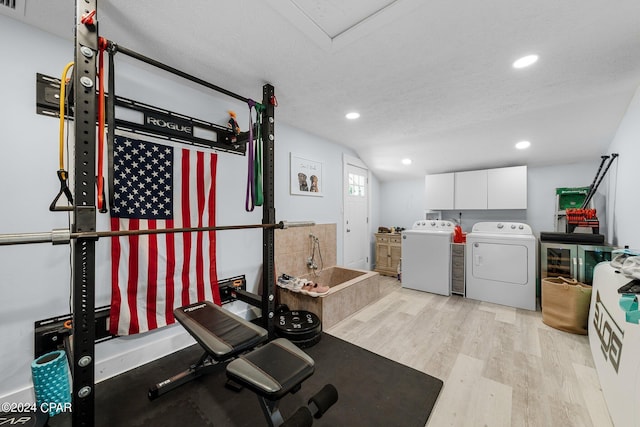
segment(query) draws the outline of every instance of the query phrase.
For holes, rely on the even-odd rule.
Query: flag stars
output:
[[[113,216],[129,218],[150,219],[168,219],[173,217],[172,185],[173,181],[173,148],[164,145],[128,139],[117,136],[114,142],[114,199],[117,205],[113,209]]]

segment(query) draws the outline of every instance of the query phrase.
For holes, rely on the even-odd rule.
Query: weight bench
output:
[[[256,393],[270,427],[303,426],[311,426],[313,421],[312,416],[319,418],[338,398],[336,388],[329,384],[309,400],[309,408],[301,407],[286,423],[278,409],[279,400],[287,394],[300,390],[302,382],[314,373],[314,360],[287,339],[279,338],[253,349],[269,339],[266,330],[206,300],[173,310],[175,317],[206,351],[200,360],[186,371],[154,385],[149,391],[148,398],[153,399],[205,373],[219,363],[235,359],[227,365],[226,373],[229,380]],[[238,391],[242,388],[233,387]]]
[[[166,380],[159,382],[150,388],[148,394],[149,399],[152,400],[208,372],[218,364],[232,359],[238,355],[254,348],[268,339],[267,331],[260,327],[226,310],[222,309],[211,302],[204,302],[191,304],[174,310],[174,316],[204,349],[204,353],[198,361],[186,370]]]

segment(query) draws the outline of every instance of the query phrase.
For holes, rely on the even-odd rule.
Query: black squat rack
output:
[[[74,93],[73,101],[75,141],[74,150],[74,206],[68,209],[73,211],[73,223],[70,230],[55,230],[49,233],[30,233],[0,236],[0,245],[50,242],[56,244],[73,242],[72,274],[73,310],[72,316],[73,336],[69,357],[73,381],[72,392],[72,426],[93,426],[95,422],[95,289],[96,258],[95,243],[101,237],[111,236],[126,232],[105,232],[96,230],[96,133],[97,99],[96,95],[97,73],[96,61],[99,49],[97,10],[97,0],[75,0],[75,43],[73,83]],[[262,326],[268,331],[269,339],[274,338],[275,302],[274,229],[288,227],[284,222],[276,223],[274,201],[274,110],[276,105],[273,85],[267,84],[263,86],[263,100],[261,137],[265,144],[262,157],[264,202],[262,224],[201,228],[209,230],[222,230],[252,228],[263,228],[263,256],[262,297],[246,293],[237,298],[261,307],[262,313]],[[238,100],[246,102],[250,100],[174,68],[109,42],[110,63],[118,52]],[[109,133],[113,134],[113,109],[108,116]],[[194,229],[157,230],[161,232],[176,232],[199,231]],[[292,223],[288,226],[306,226],[312,223]],[[114,99],[116,94],[110,93],[109,99]]]

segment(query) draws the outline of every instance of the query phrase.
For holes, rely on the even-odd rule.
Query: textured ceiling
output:
[[[259,98],[263,82],[274,84],[279,102],[277,120],[353,148],[381,181],[401,179],[433,173],[525,164],[532,166],[598,160],[608,146],[640,80],[640,1],[567,0],[559,2],[532,2],[504,0],[454,2],[443,0],[333,0],[320,2],[309,0],[239,0],[226,2],[150,0],[99,0],[100,33],[113,41],[240,94]],[[26,14],[14,17],[72,40],[74,1],[26,0]],[[541,59],[530,68],[515,71],[510,63],[528,53],[537,53]],[[532,147],[522,152],[514,149],[515,142],[530,139]],[[343,114],[356,109],[363,115],[356,121],[346,121]],[[413,165],[403,166],[399,161],[405,157],[413,158]]]
[[[290,7],[297,7],[304,16],[326,34],[328,38],[333,39],[337,37],[384,10],[390,5],[399,1],[387,0],[353,1],[335,0],[326,0],[321,2],[313,0],[302,0],[278,1],[272,2],[272,6],[285,8]]]

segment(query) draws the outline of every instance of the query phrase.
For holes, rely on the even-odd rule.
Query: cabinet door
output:
[[[487,205],[488,209],[527,209],[527,166],[512,167],[487,170]]]
[[[541,243],[541,278],[550,277],[558,277],[577,278],[577,266],[578,262],[577,253],[577,245],[571,244]]]
[[[392,269],[397,271],[397,268],[401,258],[401,243],[399,237],[393,237],[391,241],[389,248],[389,267]]]
[[[581,282],[592,286],[593,278],[593,271],[596,265],[601,262],[610,261],[611,259],[611,255],[612,247],[604,246],[598,246],[580,245],[578,248],[578,275],[577,279]]]
[[[454,209],[454,173],[445,173],[443,174],[426,175],[425,180],[425,189],[426,209],[437,210],[449,210]]]
[[[454,183],[455,190],[454,199],[454,205],[455,209],[487,209],[487,170],[479,170],[477,171],[456,172]]]
[[[389,264],[390,260],[389,255],[389,245],[387,241],[381,242],[379,238],[376,244],[376,268],[389,268]]]

